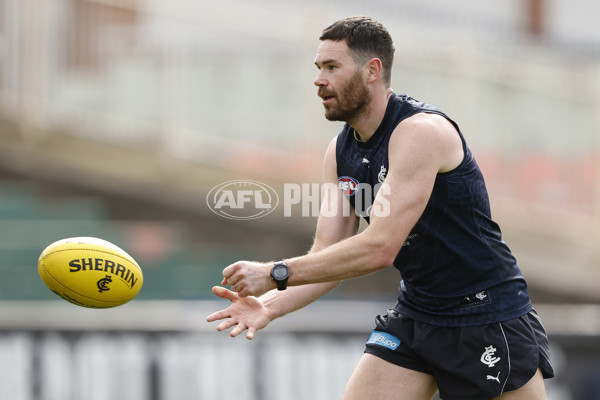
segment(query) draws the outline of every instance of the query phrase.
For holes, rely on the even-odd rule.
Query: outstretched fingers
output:
[[[242,297],[237,293],[220,286],[216,286],[212,288],[212,292],[219,297],[230,300],[232,303],[225,309],[212,313],[206,318],[207,322],[211,322],[221,320],[217,327],[217,331],[223,331],[233,327],[230,333],[230,337],[235,337],[247,330],[246,338],[250,340],[253,339],[257,331],[265,327],[269,323],[270,318],[264,305],[261,300],[253,296],[247,297]]]
[[[238,321],[237,321],[232,318],[230,318],[220,323],[217,327],[217,331],[222,331],[230,328],[238,324]]]
[[[246,337],[248,340],[252,340],[253,339],[255,334],[257,330],[257,328],[255,327],[249,327],[247,332]]]
[[[246,325],[244,324],[245,323],[239,322],[235,328],[231,330],[230,335],[231,337],[235,337],[247,329]]]
[[[237,293],[220,286],[215,286],[212,288],[212,292],[219,297],[227,299],[233,302],[234,301],[238,299],[239,297]]]
[[[222,287],[216,286],[212,288],[212,292],[219,297],[227,299],[233,302],[238,299],[238,295],[234,292]],[[211,314],[206,318],[207,322],[211,322],[222,319],[231,317],[231,314],[229,308],[222,310],[218,311]]]
[[[246,324],[240,322],[237,325],[230,333],[231,338],[232,337],[236,337],[237,336],[246,330],[247,330],[246,337],[248,340],[252,340],[254,337],[257,330],[257,328],[255,327],[249,327],[245,325]]]
[[[222,319],[230,317],[230,314],[226,311],[228,310],[222,310],[213,313],[208,316],[207,316],[206,320],[207,322],[211,322]]]

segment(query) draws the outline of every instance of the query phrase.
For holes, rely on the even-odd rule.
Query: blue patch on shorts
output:
[[[400,345],[401,341],[394,336],[388,333],[374,330],[371,334],[369,338],[366,343],[369,344],[381,346],[389,349],[394,350]]]

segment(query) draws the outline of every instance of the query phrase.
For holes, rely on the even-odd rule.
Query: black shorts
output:
[[[387,314],[376,317],[376,327],[367,341],[365,352],[375,355],[396,365],[433,375],[436,380],[440,393],[440,397],[445,400],[487,400],[495,398],[505,392],[517,389],[529,381],[539,367],[545,379],[555,376],[550,364],[547,335],[536,312],[531,312],[513,320],[481,326],[467,327],[447,327],[435,326],[419,322],[406,317],[393,310],[389,310]]]

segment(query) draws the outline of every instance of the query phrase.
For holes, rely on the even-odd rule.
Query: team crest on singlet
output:
[[[387,171],[387,170],[384,165],[382,165],[378,174],[378,181],[379,183],[383,183],[385,179]]]

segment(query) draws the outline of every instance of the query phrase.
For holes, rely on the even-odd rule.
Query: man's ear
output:
[[[380,59],[378,58],[373,58],[368,61],[366,65],[367,71],[367,81],[368,83],[372,83],[376,81],[381,76],[382,72],[382,63]]]

